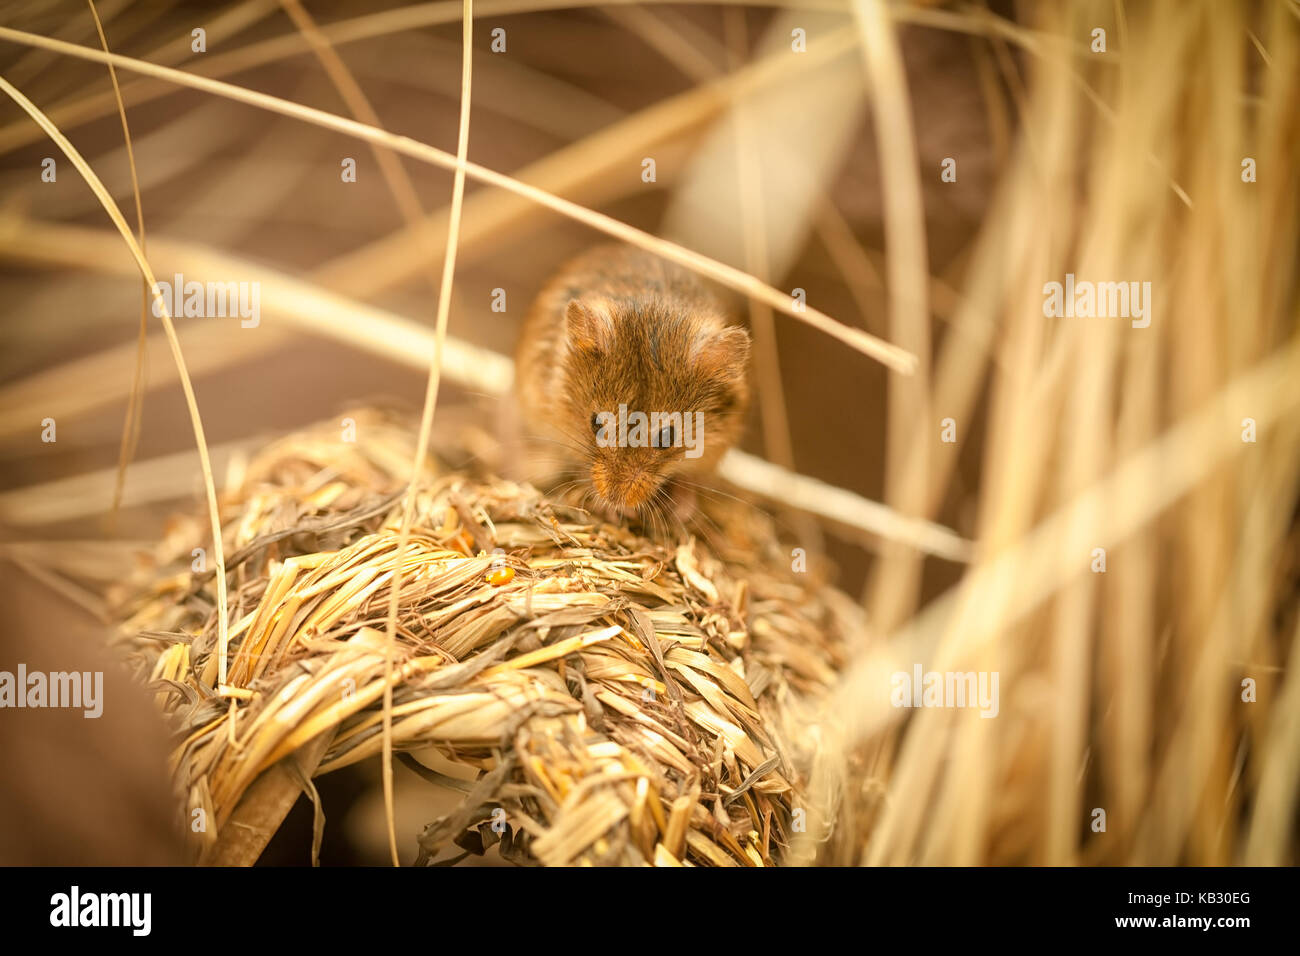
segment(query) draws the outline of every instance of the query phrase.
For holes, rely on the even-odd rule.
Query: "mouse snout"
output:
[[[616,455],[594,461],[591,471],[592,486],[604,501],[625,512],[637,509],[650,499],[661,483],[661,476],[645,462],[631,456]]]

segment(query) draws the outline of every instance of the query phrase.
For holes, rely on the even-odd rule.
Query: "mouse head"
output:
[[[622,513],[633,513],[654,502],[666,480],[676,475],[707,472],[739,437],[748,400],[747,369],[749,338],[744,329],[727,326],[721,308],[707,301],[685,305],[669,301],[649,302],[588,296],[570,300],[565,311],[564,372],[568,407],[563,410],[568,440],[581,442],[586,476],[601,503]]]

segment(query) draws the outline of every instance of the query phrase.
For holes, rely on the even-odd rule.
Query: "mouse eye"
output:
[[[658,435],[657,447],[662,448],[670,448],[674,446],[675,432],[674,427],[670,424],[661,429]]]

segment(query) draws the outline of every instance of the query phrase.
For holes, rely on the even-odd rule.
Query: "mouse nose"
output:
[[[591,479],[593,487],[603,500],[624,512],[635,510],[649,500],[660,483],[657,477],[649,469],[633,466],[624,466],[598,461],[592,465]]]

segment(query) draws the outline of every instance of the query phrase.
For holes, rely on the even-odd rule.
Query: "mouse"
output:
[[[749,400],[750,334],[736,323],[734,303],[720,288],[683,267],[625,243],[595,246],[564,263],[541,289],[524,322],[516,350],[515,402],[537,471],[565,481],[560,490],[575,489],[605,517],[627,519],[671,515],[684,522],[695,513],[699,493],[722,457],[741,437]]]

